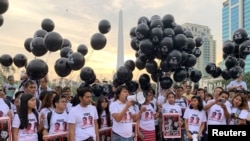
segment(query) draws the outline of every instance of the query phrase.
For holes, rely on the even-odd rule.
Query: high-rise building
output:
[[[118,43],[117,58],[117,71],[118,69],[118,68],[124,64],[124,53],[123,38],[123,17],[121,9],[119,12],[119,20],[118,35]]]
[[[182,25],[184,29],[191,31],[193,34],[194,38],[198,37],[202,37],[203,41],[203,45],[200,48],[201,52],[202,52],[200,57],[197,60],[197,64],[196,62],[195,68],[196,68],[202,71],[202,76],[204,77],[208,77],[210,76],[205,70],[206,65],[210,62],[216,62],[216,42],[213,38],[213,35],[211,35],[211,31],[209,27],[207,26],[195,24],[190,23],[186,23]]]
[[[250,0],[227,0],[223,3],[222,14],[222,34],[223,42],[227,40],[232,40],[232,35],[236,29],[240,28],[244,28],[248,33],[250,36]],[[249,54],[245,61],[245,67],[244,71],[249,73],[250,69],[250,57]]]

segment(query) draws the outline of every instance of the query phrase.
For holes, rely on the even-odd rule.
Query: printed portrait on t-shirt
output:
[[[150,112],[151,118],[152,120],[154,118],[153,111]]]
[[[212,114],[210,118],[212,119],[216,119],[217,112],[216,114],[216,112],[212,112]]]
[[[145,112],[145,120],[149,120],[150,119],[149,116],[149,112]]]
[[[127,111],[123,118],[121,122],[125,123],[132,122],[132,113],[128,111]]]
[[[219,112],[217,118],[217,120],[220,120],[222,116],[222,113]]]
[[[132,113],[130,112],[128,112],[128,118],[127,119],[129,123],[132,119]]]
[[[63,122],[63,131],[67,131],[67,122]]]
[[[3,117],[3,111],[0,111],[0,117]]]
[[[87,127],[88,123],[87,125],[87,117],[83,117],[82,119],[83,125],[83,127]]]
[[[200,118],[198,117],[196,117],[195,122],[195,124],[199,124],[200,120]]]
[[[36,131],[38,127],[38,123],[36,122],[34,122],[33,132],[34,131],[35,132]]]
[[[32,123],[28,123],[26,129],[25,128],[25,133],[32,133]]]
[[[88,117],[89,123],[89,125],[93,126],[93,117],[91,116]]]
[[[192,124],[194,121],[194,117],[193,116],[189,118],[189,124]]]
[[[55,127],[54,132],[60,132],[60,123],[58,121],[56,124],[55,122]]]

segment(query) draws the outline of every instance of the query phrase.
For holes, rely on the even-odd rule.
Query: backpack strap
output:
[[[6,99],[4,99],[4,101],[7,105],[9,108],[10,110],[11,108],[11,103]]]
[[[51,111],[47,114],[47,118],[48,128],[48,133],[50,129],[50,124],[52,116],[52,111]]]

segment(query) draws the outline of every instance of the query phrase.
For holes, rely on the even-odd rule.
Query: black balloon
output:
[[[236,30],[235,30],[233,34],[233,38],[232,36],[234,42],[238,44],[240,44],[246,40],[248,39],[248,34],[246,30],[241,28],[240,28]]]
[[[167,60],[168,64],[172,67],[175,67],[180,65],[182,60],[182,53],[180,51],[176,50],[172,50],[169,54],[167,58]]]
[[[141,23],[136,27],[135,31],[136,37],[139,39],[143,39],[148,37],[150,32],[150,29],[148,25],[144,23]]]
[[[128,67],[132,72],[135,68],[135,62],[132,60],[127,60],[126,62],[125,60],[124,66]]]
[[[111,28],[111,25],[109,21],[104,19],[105,20],[101,20],[99,23],[98,28],[100,33],[105,34],[109,32]]]
[[[127,87],[130,92],[136,92],[139,86],[139,84],[135,81],[130,81],[126,83],[125,83]]]
[[[191,81],[195,83],[199,82],[202,76],[202,75],[201,71],[196,69],[192,69],[190,73],[190,76],[189,77]]]
[[[164,15],[162,19],[162,22],[164,26],[164,28],[173,28],[174,26],[175,19],[173,15],[169,14],[165,15]]]
[[[48,72],[48,67],[47,63],[40,59],[33,59],[35,60],[30,61],[27,66],[26,68],[26,72],[28,77],[33,80],[39,80],[46,76]]]
[[[184,48],[186,46],[187,40],[186,36],[183,34],[179,34],[175,36],[174,39],[174,48],[180,50]]]
[[[108,96],[113,93],[112,90],[112,85],[110,84],[104,83],[102,86],[103,90],[103,94],[104,96]]]
[[[194,48],[193,52],[191,53],[197,57],[195,58],[199,58],[200,57],[202,52],[201,52],[200,48],[196,47],[197,48]]]
[[[211,62],[207,64],[205,68],[206,72],[209,74],[211,74],[216,71],[216,64]]]
[[[150,83],[150,76],[147,74],[144,73],[140,75],[139,80],[139,84],[142,85],[146,85]]]
[[[221,75],[222,71],[220,67],[216,67],[215,71],[211,73],[211,76],[215,78],[219,77]]]
[[[89,67],[84,67],[81,69],[80,76],[81,80],[82,80],[89,84],[93,83],[95,80],[93,82],[93,78],[97,77],[96,76],[93,69]]]
[[[239,66],[235,66],[231,68],[230,67],[229,72],[231,76],[231,78],[235,79],[242,75],[243,73],[243,69]]]
[[[50,19],[47,18],[43,20],[41,24],[42,29],[48,32],[49,32],[53,31],[55,26],[54,22]]]
[[[187,78],[187,73],[189,73],[185,70],[187,69],[182,68],[178,68],[180,69],[175,70],[173,77],[174,81],[178,82],[182,82],[183,81]]]
[[[166,54],[170,52],[173,48],[173,42],[172,38],[168,37],[164,37],[159,44],[160,49],[161,47],[161,52],[164,54]]]
[[[225,80],[229,80],[231,77],[230,73],[228,69],[224,69],[221,73],[222,78]]]
[[[2,15],[0,15],[0,27],[3,25],[4,21],[4,19]]]
[[[246,67],[245,66],[245,60],[241,58],[239,58],[237,62],[238,62],[238,65],[242,68]]]
[[[136,27],[134,27],[130,29],[130,37],[131,39],[135,37],[136,37],[135,31],[136,29]]]
[[[118,68],[117,73],[117,78],[123,82],[125,83],[126,82],[131,81],[133,75],[131,70],[127,67],[126,66],[122,66]]]
[[[116,88],[117,87],[121,85],[124,84],[124,81],[120,80],[117,76],[117,73],[115,73],[113,77],[113,84]]]
[[[188,30],[187,30],[185,31],[184,32],[185,36],[188,38],[192,38],[193,40],[194,37],[192,32]]]
[[[75,52],[71,54],[70,55],[68,59],[68,61],[69,67],[73,70],[77,70],[81,69],[84,65],[85,64],[85,60],[84,56],[80,53],[79,52]]]
[[[184,66],[190,68],[188,67],[192,67],[196,64],[197,60],[196,56],[195,56],[192,54],[188,54],[188,57],[186,62],[185,63],[184,65],[183,63]]]
[[[152,60],[154,61],[150,61],[146,62],[146,63],[145,67],[147,72],[151,74],[154,74],[157,70],[158,67],[156,61]]]
[[[27,65],[27,57],[25,55],[21,54],[16,54],[13,59],[13,61],[16,67],[17,66],[19,68],[23,67]]]
[[[135,63],[136,68],[140,70],[144,69],[146,64],[147,63],[140,58],[142,57],[137,57]]]
[[[145,24],[149,25],[150,22],[148,18],[144,16],[143,16],[139,18],[137,24],[145,23]]]
[[[159,80],[163,75],[163,73],[161,69],[157,69],[157,71],[153,74],[151,74],[151,78],[154,82],[158,82]]]
[[[77,49],[77,52],[81,53],[84,57],[88,52],[88,49],[86,45],[82,44],[80,44]]]
[[[68,60],[67,58],[59,58],[55,63],[54,68],[57,75],[61,77],[64,77],[68,76],[71,72],[71,68],[69,67]]]
[[[29,52],[31,52],[31,43],[33,39],[34,38],[27,38],[24,43],[24,45],[25,49]]]
[[[169,64],[167,59],[163,59],[162,61],[161,59],[160,66],[161,70],[164,72],[170,72],[171,70],[170,64]]]
[[[162,40],[163,36],[163,32],[161,28],[154,27],[156,28],[151,29],[150,36],[152,42],[157,43],[158,43]]]
[[[203,39],[200,37],[196,37],[195,40],[196,47],[201,47],[203,44]]]
[[[46,36],[47,32],[47,31],[40,29],[41,30],[37,30],[34,34],[34,38],[39,37],[45,38],[44,37]]]
[[[44,43],[44,39],[41,37],[38,37],[34,38],[31,42],[31,43],[30,47],[33,54],[38,57],[45,55],[48,51]]]
[[[148,55],[151,55],[155,49],[155,47],[152,42],[148,39],[143,39],[140,43],[139,48],[140,46],[140,50],[144,53]]]
[[[90,40],[91,45],[94,50],[100,50],[104,48],[106,44],[107,41],[105,36],[103,34],[99,33],[95,33],[91,38],[91,42]]]
[[[0,56],[0,61],[1,65],[6,66],[4,67],[8,67],[12,65],[13,61],[12,57],[11,56],[7,54],[4,54]]]
[[[7,0],[0,0],[0,14],[3,14],[8,10],[9,6],[9,1]]]
[[[174,30],[171,28],[165,28],[163,32],[164,37],[168,37],[173,38],[175,35]]]
[[[61,49],[61,48],[63,44],[63,39],[61,35],[59,33],[55,32],[50,32],[45,36],[44,41],[44,43],[48,50],[52,52],[54,52],[60,49]]]
[[[91,87],[93,92],[96,97],[100,97],[99,96],[103,95],[103,88],[101,84],[93,84]]]
[[[150,22],[150,29],[157,28],[163,29],[163,24],[160,18],[158,19],[152,19]]]
[[[134,49],[136,51],[140,50],[139,49],[139,46],[140,42],[138,38],[136,37],[135,37],[131,39],[131,43],[130,44],[133,50]]]
[[[171,87],[173,84],[173,80],[169,77],[164,77],[160,78],[160,85],[162,89],[167,89],[171,88]]]
[[[230,54],[234,52],[235,48],[235,46],[233,42],[229,41],[225,42],[223,44],[223,52],[226,54]]]
[[[190,53],[192,52],[195,47],[195,40],[191,38],[187,38],[186,40],[186,44],[182,49],[187,52]]]
[[[248,40],[244,41],[243,43],[241,43],[239,47],[241,49],[239,51],[240,55],[249,55],[250,53],[250,40]]]
[[[71,42],[67,39],[63,39],[63,43],[62,48],[66,47],[71,48],[72,46]]]
[[[60,51],[60,56],[64,58],[68,58],[73,52],[73,50],[71,48],[67,47],[63,48],[61,48]]]
[[[176,25],[174,28],[175,35],[182,34],[184,34],[184,30],[182,26],[180,25]]]
[[[237,58],[233,56],[228,56],[225,60],[225,66],[229,69],[237,65]]]

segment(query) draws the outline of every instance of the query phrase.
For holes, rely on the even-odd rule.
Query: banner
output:
[[[67,141],[68,136],[68,132],[62,132],[60,133],[47,135],[43,136],[43,139],[46,141]]]
[[[0,141],[12,141],[12,137],[11,126],[11,122],[9,117],[1,117],[0,120],[0,136],[1,134],[0,139]]]
[[[180,119],[180,115],[175,113],[165,113],[164,115],[163,113],[162,120],[162,124],[163,134],[164,138],[181,138],[181,126],[179,126]]]

